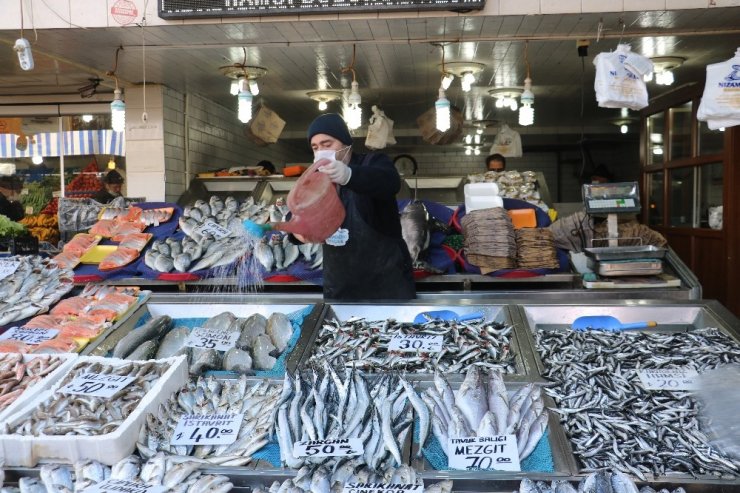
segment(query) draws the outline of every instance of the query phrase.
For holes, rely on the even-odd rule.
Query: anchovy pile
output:
[[[73,466],[58,464],[46,464],[41,466],[38,477],[20,477],[18,488],[8,487],[1,488],[4,493],[78,493],[96,484],[109,479],[144,483],[149,486],[165,486],[171,493],[226,493],[234,487],[227,477],[218,475],[203,475],[199,470],[204,464],[196,462],[177,462],[166,459],[163,454],[159,454],[143,463],[139,457],[132,455],[127,457],[110,467],[93,460],[82,460],[75,462]]]
[[[543,376],[556,383],[545,391],[556,400],[562,423],[572,443],[575,455],[581,460],[583,472],[612,467],[645,480],[647,474],[662,476],[679,473],[692,475],[737,476],[739,463],[722,455],[709,446],[709,439],[700,428],[697,403],[689,392],[654,391],[645,389],[637,372],[642,369],[683,368],[693,369],[700,373],[721,364],[740,361],[740,346],[716,329],[708,328],[684,333],[645,333],[631,332],[611,333],[599,331],[537,331],[536,336],[537,348],[546,368]]]
[[[280,395],[280,386],[262,382],[250,387],[244,375],[238,379],[230,380],[218,380],[211,377],[192,381],[162,404],[156,414],[149,414],[139,436],[137,447],[142,457],[150,458],[158,451],[181,456],[193,456],[213,464],[228,466],[244,466],[252,460],[252,455],[269,442],[268,436],[276,404]],[[235,442],[228,445],[174,445],[170,443],[174,431],[182,414],[210,415],[244,413],[244,417]]]
[[[25,390],[37,383],[61,365],[63,359],[47,355],[35,357],[24,363],[22,354],[15,353],[0,354],[0,412],[6,408],[22,395]]]
[[[529,456],[537,445],[548,425],[548,414],[545,409],[540,387],[531,384],[521,387],[510,399],[501,374],[495,371],[489,372],[487,381],[479,367],[469,367],[464,382],[455,394],[450,385],[439,373],[435,373],[434,381],[435,387],[428,389],[421,395],[429,411],[426,415],[420,414],[420,434],[421,444],[425,441],[425,428],[429,428],[429,417],[431,413],[432,431],[444,450],[447,450],[448,437],[462,437],[507,435],[512,434],[516,436],[520,461]]]
[[[421,478],[416,476],[416,472],[411,467],[403,465],[396,469],[391,467],[382,474],[378,474],[356,460],[350,460],[336,468],[333,472],[324,467],[313,468],[306,465],[299,470],[295,478],[286,480],[282,483],[275,481],[269,488],[259,487],[252,489],[253,493],[280,493],[284,492],[297,493],[324,493],[341,492],[345,486],[359,488],[370,488],[374,484],[415,485],[423,485]],[[453,481],[446,480],[435,484],[424,486],[424,493],[451,493]]]
[[[0,280],[0,326],[47,312],[51,306],[74,287],[73,279],[74,275],[72,270],[60,267],[55,261],[37,256],[14,256],[3,259],[4,262],[19,262],[18,266],[14,273]]]
[[[352,318],[343,323],[335,319],[323,324],[316,339],[316,349],[310,361],[326,360],[333,364],[344,359],[348,365],[372,372],[397,369],[418,373],[430,373],[437,370],[447,373],[461,372],[471,365],[512,373],[516,373],[516,355],[511,347],[511,327],[495,322],[448,322],[436,320],[422,324],[404,323],[391,319],[375,321],[368,321],[362,318]],[[443,335],[443,350],[436,353],[408,353],[389,351],[388,347],[392,337],[399,334]]]
[[[517,493],[655,493],[655,490],[648,486],[638,489],[634,482],[626,475],[619,471],[610,472],[606,471],[599,471],[589,475],[580,481],[576,488],[565,480],[558,480],[554,481],[549,485],[543,481],[533,481],[527,478],[523,479]],[[658,493],[686,493],[684,489],[680,487],[671,492],[667,489],[663,489]]]
[[[321,371],[314,369],[304,377],[298,373],[292,381],[286,374],[277,414],[276,427],[282,462],[289,467],[296,469],[308,464],[332,466],[337,465],[341,458],[296,457],[293,453],[294,442],[306,440],[342,439],[359,438],[363,444],[363,454],[358,458],[359,464],[367,464],[372,471],[382,471],[396,464],[404,464],[401,453],[413,423],[412,408],[419,412],[424,410],[425,406],[410,384],[401,377],[393,375],[384,375],[371,382],[356,371],[342,368],[338,372],[325,362]]]
[[[79,376],[86,373],[105,374],[137,378],[110,398],[103,398],[91,396],[64,394],[57,391],[42,402],[18,424],[11,427],[5,422],[5,434],[34,435],[101,435],[115,431],[133,411],[149,390],[156,384],[158,380],[168,369],[169,365],[153,362],[131,363],[117,366],[86,362],[79,363],[62,379],[60,389]]]

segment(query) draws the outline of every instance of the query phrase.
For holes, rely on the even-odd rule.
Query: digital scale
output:
[[[602,240],[592,240],[592,248],[585,248],[588,266],[594,273],[605,277],[628,276],[654,276],[663,273],[663,260],[667,249],[647,245],[629,246],[619,246],[618,221],[618,214],[639,213],[641,209],[637,182],[624,182],[620,183],[584,184],[582,188],[584,206],[589,215],[607,215],[607,238]],[[603,241],[607,243],[608,247],[593,247],[593,241]]]

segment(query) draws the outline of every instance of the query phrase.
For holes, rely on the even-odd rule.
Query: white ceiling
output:
[[[139,83],[143,80],[142,41],[146,40],[146,82],[164,84],[176,90],[198,94],[230,108],[237,104],[228,91],[229,80],[220,73],[219,66],[243,62],[243,47],[247,48],[247,64],[265,67],[269,72],[260,81],[260,98],[287,121],[286,135],[299,135],[318,113],[317,105],[305,95],[309,90],[347,88],[350,79],[340,69],[350,64],[354,43],[357,51],[355,66],[366,117],[372,104],[380,105],[401,129],[415,129],[415,118],[434,105],[440,78],[441,49],[431,42],[445,42],[445,61],[471,61],[486,64],[471,93],[463,93],[457,80],[447,94],[452,103],[462,109],[467,119],[489,119],[516,123],[516,115],[509,110],[496,109],[487,90],[500,86],[522,86],[525,75],[524,48],[527,40],[536,111],[535,133],[556,133],[580,127],[610,129],[620,111],[597,108],[593,88],[593,57],[600,52],[614,49],[619,39],[632,45],[633,50],[649,56],[682,56],[688,60],[675,72],[676,82],[673,87],[647,85],[652,98],[684,84],[703,82],[705,65],[730,58],[740,44],[740,8],[608,14],[462,17],[299,22],[277,22],[185,25],[138,28],[50,29],[25,34],[33,43],[36,68],[28,73],[20,70],[15,53],[9,46],[0,48],[0,95],[76,93],[90,79],[113,69],[116,49],[122,46],[115,74],[126,83]],[[588,58],[577,57],[576,39],[590,39]],[[0,31],[0,41],[10,46],[18,36],[18,31]],[[111,92],[111,81],[106,79],[100,91]],[[338,103],[330,103],[330,110],[339,111]],[[600,22],[603,28],[597,42]],[[581,117],[582,88],[584,105]]]

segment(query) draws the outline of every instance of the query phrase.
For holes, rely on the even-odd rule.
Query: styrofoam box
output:
[[[34,466],[41,460],[71,463],[83,459],[92,459],[111,466],[133,452],[140,430],[148,413],[156,411],[159,405],[167,400],[171,394],[179,389],[187,382],[188,376],[187,360],[186,355],[153,361],[169,365],[169,367],[126,420],[113,432],[103,435],[92,436],[80,435],[40,436],[0,435],[0,459],[4,459],[5,466]],[[17,425],[39,405],[60,387],[62,376],[52,388],[38,395],[17,413],[6,420],[11,427]],[[74,363],[88,362],[93,363],[97,362],[107,365],[121,366],[132,362],[128,360],[90,356],[81,356]]]
[[[63,360],[57,368],[45,376],[38,382],[34,385],[28,388],[11,404],[6,408],[0,412],[0,426],[6,421],[6,419],[24,407],[26,403],[33,399],[42,392],[47,390],[65,374],[75,362],[79,355],[75,353],[63,353],[61,354],[51,354],[47,355],[41,354],[24,354],[22,362],[26,363],[38,357],[49,356]]]

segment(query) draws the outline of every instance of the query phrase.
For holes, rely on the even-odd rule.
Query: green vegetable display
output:
[[[16,237],[22,235],[26,233],[26,229],[23,225],[16,222],[12,221],[6,216],[0,214],[0,237]]]
[[[28,194],[22,194],[20,200],[27,214],[37,214],[52,200],[52,188],[48,184],[40,183],[28,183],[25,188],[28,190]],[[32,208],[32,212],[27,211],[28,206]]]

